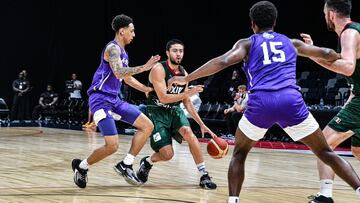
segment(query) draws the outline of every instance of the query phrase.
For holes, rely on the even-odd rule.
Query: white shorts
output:
[[[295,141],[297,141],[311,134],[316,131],[319,127],[319,125],[310,112],[309,111],[309,116],[302,122],[300,124],[284,128],[284,131]],[[257,141],[263,138],[268,129],[258,127],[249,122],[245,115],[244,115],[239,122],[238,126],[241,131],[250,139],[254,141]]]

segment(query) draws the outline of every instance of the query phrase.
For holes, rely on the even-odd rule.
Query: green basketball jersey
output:
[[[356,63],[354,73],[350,76],[346,77],[347,80],[350,85],[352,90],[355,95],[360,95],[360,58],[356,60]],[[342,32],[347,29],[354,29],[358,31],[360,34],[360,23],[352,22],[345,26]],[[338,50],[340,53],[341,51],[341,46],[340,39],[339,37]]]
[[[161,103],[155,91],[153,91],[149,93],[149,97],[147,99],[147,104],[150,105],[155,105],[160,107],[169,108],[174,107],[172,106],[177,106],[182,102],[180,101],[178,102],[165,104]],[[160,62],[164,68],[165,74],[165,82],[167,83],[168,80],[174,76],[185,76],[185,71],[183,67],[181,65],[180,68],[180,74],[176,74],[171,71],[171,69],[167,63],[167,61],[163,61],[161,62]],[[174,84],[169,91],[168,89],[167,92],[169,94],[179,94],[185,91],[186,85],[176,85]],[[152,83],[149,80],[149,87],[153,87]]]

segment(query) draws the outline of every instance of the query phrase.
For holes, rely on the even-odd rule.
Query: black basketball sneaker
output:
[[[153,165],[151,165],[145,160],[150,156],[146,156],[142,158],[140,162],[140,167],[137,173],[137,176],[139,180],[143,183],[147,182],[150,170],[151,170],[152,166]]]
[[[87,176],[88,168],[87,170],[83,169],[82,170],[79,166],[82,160],[78,159],[73,159],[72,162],[72,169],[74,172],[74,182],[77,186],[81,188],[85,188],[87,183]]]
[[[140,185],[141,183],[141,182],[136,176],[133,170],[132,165],[127,165],[123,163],[123,160],[113,167],[116,172],[120,175],[124,177],[125,181],[132,185]]]
[[[204,189],[210,189],[208,190],[216,189],[217,187],[217,185],[212,181],[210,176],[209,176],[207,172],[205,173],[207,174],[202,175],[202,178],[201,176],[199,186]]]

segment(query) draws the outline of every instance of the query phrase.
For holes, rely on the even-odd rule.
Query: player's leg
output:
[[[358,131],[356,131],[356,133],[351,139],[351,147],[352,153],[359,161],[360,159],[360,136]]]
[[[340,157],[334,152],[332,150],[327,143],[320,129],[318,129],[308,136],[299,140],[308,146],[309,146],[316,156],[323,161],[323,162],[331,167],[337,175],[350,185],[354,190],[359,190],[360,184],[360,180],[358,176],[350,164]]]
[[[130,184],[137,185],[141,183],[139,179],[136,176],[133,170],[132,166],[135,158],[138,154],[145,144],[153,129],[153,124],[144,114],[140,112],[138,108],[123,101],[119,101],[115,106],[112,113],[113,117],[117,119],[130,124],[137,128],[137,131],[134,136],[132,140],[131,146],[127,154],[124,159],[114,166],[114,170],[124,177],[126,181]]]
[[[228,203],[235,203],[239,202],[239,196],[242,186],[244,180],[245,172],[245,161],[248,154],[252,147],[256,144],[257,140],[261,139],[266,133],[267,129],[261,128],[254,125],[244,116],[240,120],[235,135],[235,144],[233,154],[230,163],[228,171],[228,182],[229,198]]]
[[[319,196],[316,198],[321,199],[332,198],[333,194],[333,184],[335,176],[335,173],[330,166],[327,165],[319,159],[317,159],[317,166],[319,174],[320,182],[320,190],[317,196]],[[326,126],[323,131],[323,133],[328,144],[331,149],[333,150],[340,144],[348,138],[353,135],[353,131],[342,132],[338,132],[328,126]]]
[[[173,118],[171,127],[172,125],[174,139],[178,141],[182,139],[182,138],[188,143],[190,152],[191,153],[198,170],[200,178],[199,186],[204,189],[216,189],[217,185],[212,181],[208,171],[207,172],[206,166],[201,148],[198,139],[195,135],[190,127],[190,124],[182,109],[178,108],[172,110],[171,114]]]
[[[137,176],[142,183],[143,183],[147,182],[150,171],[152,168],[153,164],[154,164],[161,161],[166,161],[171,160],[174,155],[174,153],[173,148],[171,144],[167,144],[159,149],[158,151],[154,153],[150,156],[146,156],[141,159],[140,164],[139,170],[137,172]]]
[[[357,100],[353,100],[342,109],[339,112],[328,124],[323,131],[325,138],[331,149],[334,149],[340,144],[355,133],[359,127],[360,117],[356,116],[360,113],[357,110]],[[316,198],[320,199],[332,199],[333,183],[335,174],[333,170],[329,166],[325,164],[320,160],[318,158],[317,164],[319,173],[320,181],[320,191],[316,197]],[[354,129],[354,131],[351,130]]]
[[[251,149],[256,143],[257,142],[250,139],[249,139],[238,127],[236,131],[234,151],[233,153],[228,172],[229,197],[230,196],[234,196],[238,197],[244,180],[245,166],[245,161],[248,154],[248,153]]]
[[[104,109],[98,109],[94,114],[94,119],[101,132],[104,137],[105,145],[93,151],[90,156],[86,159],[82,160],[78,159],[74,159],[72,162],[72,166],[74,173],[74,180],[75,184],[82,188],[86,188],[87,178],[87,172],[90,165],[94,164],[112,154],[117,151],[118,147],[118,138],[116,126],[114,121],[111,115],[107,114]]]
[[[171,124],[171,120],[168,114],[167,110],[155,109],[148,109],[150,117],[154,124],[154,130],[150,138],[151,147],[155,152],[150,156],[146,156],[141,159],[139,169],[137,173],[137,177],[144,183],[148,180],[149,173],[153,165],[154,164],[161,161],[167,161],[173,158],[174,152],[172,146],[172,138],[170,130],[169,132],[169,127]]]

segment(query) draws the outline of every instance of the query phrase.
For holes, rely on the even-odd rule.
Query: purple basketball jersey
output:
[[[93,77],[92,84],[88,90],[87,92],[89,96],[93,92],[101,92],[117,96],[119,93],[122,80],[117,79],[115,75],[114,75],[110,66],[108,62],[104,60],[103,56],[104,54],[104,50],[101,55],[101,62]],[[128,67],[128,56],[125,50],[118,45],[115,40],[112,41],[108,43],[110,44],[114,44],[120,48],[121,52],[120,58],[122,62],[123,67]]]
[[[250,37],[251,43],[249,56],[244,65],[244,70],[248,80],[248,88],[250,92],[257,91],[255,90],[270,91],[279,90],[288,87],[300,89],[296,84],[296,65],[297,53],[291,41],[284,35],[274,32],[265,32],[263,33],[255,34]]]
[[[244,67],[248,80],[248,85],[250,93],[245,116],[252,124],[258,127],[267,129],[276,123],[284,128],[299,124],[307,118],[309,114],[300,92],[300,87],[296,85],[296,66],[297,52],[291,41],[286,36],[273,32],[263,32],[265,33],[255,34],[250,37],[251,42],[249,54]]]

